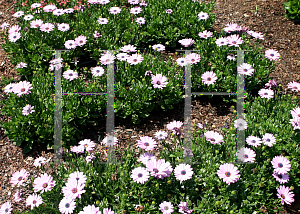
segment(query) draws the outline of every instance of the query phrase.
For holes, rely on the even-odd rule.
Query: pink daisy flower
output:
[[[166,139],[168,135],[167,132],[163,131],[158,131],[154,134],[155,136],[158,140],[162,140]]]
[[[4,22],[0,27],[3,29],[5,29],[9,27],[11,25],[7,22]]]
[[[45,164],[46,158],[42,157],[37,158],[34,162],[34,166],[37,167],[41,166],[41,164]]]
[[[117,14],[121,12],[121,9],[118,7],[111,7],[110,9],[110,13],[113,14]]]
[[[290,192],[290,188],[288,187],[287,187],[280,185],[280,186],[277,190],[277,195],[281,200],[282,205],[284,205],[284,202],[290,205],[290,204],[294,202],[294,197],[293,199],[294,195],[293,192]]]
[[[267,134],[263,135],[263,143],[268,146],[270,147],[276,143],[276,139],[272,134],[266,133]]]
[[[154,76],[150,70],[145,72],[145,76]]]
[[[135,5],[135,4],[139,4],[139,0],[128,0],[128,3]]]
[[[193,212],[193,209],[191,210],[188,209],[188,202],[182,202],[182,200],[178,206],[179,208],[179,212],[185,214],[185,213],[190,214]]]
[[[14,200],[15,202],[19,202],[23,200],[23,192],[21,188],[20,190],[15,193],[14,196]],[[0,212],[1,214],[1,210],[0,208]]]
[[[256,155],[254,151],[252,149],[248,148],[241,148],[236,154],[236,155],[238,158],[239,159],[244,162],[249,162],[254,163]]]
[[[200,12],[198,15],[199,20],[206,20],[210,17],[209,16],[208,14],[204,12]]]
[[[132,52],[136,52],[136,47],[132,45],[128,44],[130,45],[126,45],[121,48],[121,51],[129,53]]]
[[[9,41],[12,42],[16,42],[19,38],[20,40],[21,34],[19,32],[15,32],[10,34],[9,35]]]
[[[189,38],[190,39],[183,39],[178,41],[179,43],[185,47],[191,46],[195,41],[193,39]]]
[[[202,80],[203,83],[207,85],[213,84],[211,85],[213,85],[218,78],[217,77],[215,73],[211,71],[211,72],[208,71],[206,72],[201,76]]]
[[[143,185],[147,180],[148,182],[149,176],[150,178],[149,172],[145,169],[147,168],[142,167],[138,167],[134,169],[133,170],[130,177],[135,181],[138,183],[142,183]]]
[[[108,19],[104,18],[100,18],[96,21],[100,24],[103,25],[103,24],[107,24],[108,23]]]
[[[46,24],[42,24],[40,28],[41,31],[44,32],[50,33],[52,31],[54,31],[52,30],[56,27],[52,24],[50,23],[44,23]]]
[[[142,10],[142,8],[138,7],[133,7],[135,8],[131,8],[130,11],[131,14],[139,14]]]
[[[157,159],[153,159],[149,161],[148,161],[146,165],[147,169],[151,175],[155,177],[156,178],[160,179],[164,179],[164,177],[170,177],[170,175],[173,169],[169,162],[165,162],[165,160],[163,159],[155,160]]]
[[[202,32],[199,32],[198,36],[199,34],[199,37],[206,39],[209,39],[207,38],[212,37],[213,33],[209,31],[206,30]]]
[[[86,192],[86,190],[83,190],[85,186],[80,183],[78,183],[75,179],[71,179],[65,184],[66,186],[62,188],[63,190],[64,197],[70,198],[75,200],[76,197],[81,198],[81,194]]]
[[[251,65],[247,63],[244,63],[240,65],[237,69],[239,74],[251,76],[255,70],[253,69],[252,65]]]
[[[277,86],[277,82],[276,79],[271,79],[273,80],[269,80],[269,82],[265,84],[265,87],[268,87],[269,89],[273,89],[272,88]]]
[[[258,93],[259,94],[261,98],[267,98],[268,100],[272,98],[273,98],[274,93],[273,90],[269,89],[260,89]]]
[[[85,149],[88,153],[92,151],[93,149],[94,146],[95,148],[95,144],[92,140],[91,142],[91,139],[86,139],[79,142],[79,144],[85,148]]]
[[[186,149],[188,148],[183,147],[184,151],[183,152],[183,157],[189,156],[193,156],[192,150],[190,149]]]
[[[73,213],[73,212],[76,207],[76,203],[73,199],[65,197],[64,197],[59,204],[59,209],[61,213],[66,214]]]
[[[81,36],[83,35],[79,36],[76,38],[75,37],[75,42],[77,46],[82,46],[87,43],[85,42],[87,41],[85,36]]]
[[[240,131],[247,129],[248,126],[246,121],[241,118],[240,118],[234,121],[234,127],[238,129]]]
[[[83,153],[84,153],[84,147],[80,145],[81,146],[75,146],[71,147],[71,151],[78,154]]]
[[[280,56],[279,52],[273,49],[269,49],[265,51],[265,57],[272,61],[277,60],[281,57]]]
[[[273,166],[275,172],[276,172],[280,174],[285,174],[289,171],[290,171],[291,166],[290,162],[286,157],[282,156],[277,156],[273,158],[271,162]]]
[[[214,42],[218,45],[217,46],[221,47],[219,46],[226,46],[228,43],[227,38],[224,38],[222,37],[218,39]]]
[[[239,47],[239,44],[240,46],[243,42],[243,40],[239,37],[240,36],[235,34],[230,36],[228,38],[227,36],[228,46],[232,46]]]
[[[40,19],[36,20],[34,20],[30,22],[30,28],[36,28],[40,27],[43,23],[44,22]]]
[[[181,131],[180,132],[180,127],[184,124],[180,121],[174,121],[168,124],[167,125],[167,129],[173,131],[173,134],[178,135],[180,135]]]
[[[18,84],[14,83],[12,83],[8,84],[4,89],[4,92],[9,93],[14,92],[14,87]]]
[[[32,211],[34,207],[37,207],[43,203],[43,201],[40,195],[32,194],[33,195],[29,195],[26,200],[26,206],[31,206],[31,209]]]
[[[229,60],[233,60],[232,61],[236,60],[235,56],[237,55],[231,54],[227,56],[228,61]]]
[[[35,107],[33,106],[32,106],[28,104],[28,106],[27,104],[24,108],[23,106],[22,114],[26,116],[36,111],[32,109]]]
[[[94,153],[93,153],[90,155],[86,156],[86,161],[89,162],[87,163],[92,162],[92,160],[96,158],[94,155]]]
[[[87,179],[86,175],[83,172],[77,171],[74,172],[69,174],[68,182],[72,181],[73,180],[77,182],[79,184],[85,184]]]
[[[300,107],[296,107],[289,112],[292,114],[293,118],[300,118]]]
[[[220,165],[219,170],[217,172],[218,176],[223,179],[223,181],[230,185],[230,183],[234,183],[238,180],[240,175],[239,176],[239,171],[237,167],[230,163],[227,163]]]
[[[137,18],[136,22],[141,25],[141,24],[145,24],[145,19],[142,17],[138,17],[140,18]]]
[[[27,67],[27,63],[20,62],[17,66],[16,64],[16,68],[23,68]]]
[[[78,78],[78,72],[74,71],[69,69],[70,70],[68,70],[63,73],[63,77],[70,81],[71,81]]]
[[[108,53],[102,54],[102,57],[98,59],[100,60],[98,61],[101,61],[101,64],[106,65],[114,63],[115,57],[112,53],[111,55],[110,52],[106,52]]]
[[[223,28],[225,32],[229,33],[235,31],[239,30],[240,28],[238,24],[234,23],[230,24],[232,23],[227,23],[225,28]]]
[[[27,20],[28,21],[34,18],[34,16],[30,14],[29,14],[25,16],[24,15],[24,20]]]
[[[209,141],[213,144],[219,144],[220,146],[220,142],[224,142],[223,140],[223,136],[216,132],[212,131],[208,131],[204,134],[207,140],[208,141]]]
[[[36,192],[41,191],[40,194],[45,193],[43,192],[51,191],[52,187],[54,187],[56,183],[56,182],[51,175],[49,176],[46,172],[39,177],[34,180],[34,191]]]
[[[70,29],[70,28],[69,24],[63,23],[62,24],[58,24],[57,26],[58,30],[62,31],[63,32],[64,32]]]
[[[52,12],[58,8],[56,6],[51,4],[52,5],[48,5],[43,8],[44,12]]]
[[[92,75],[95,77],[101,77],[105,72],[105,71],[102,67],[98,66],[91,69],[91,71]]]
[[[179,58],[176,60],[177,64],[183,67],[184,66],[188,65],[189,61],[190,60],[182,57],[180,58]]]
[[[10,214],[13,209],[12,206],[11,202],[7,202],[3,204],[2,205],[0,209],[0,213],[6,214]]]
[[[287,183],[289,180],[289,175],[287,174],[280,174],[276,172],[272,172],[274,173],[272,174],[275,179],[281,183],[279,184]]]
[[[186,59],[190,62],[192,63],[190,64],[198,64],[196,63],[200,62],[201,57],[199,56],[201,55],[194,53],[192,53],[188,55],[187,54]]]
[[[118,214],[116,213],[112,210],[110,208],[108,209],[109,208],[105,208],[104,207],[103,212],[102,214]],[[101,214],[101,212],[99,213]]]
[[[256,147],[261,145],[262,142],[260,138],[253,136],[248,136],[246,139],[247,144],[251,145]]]
[[[24,81],[20,81],[22,82],[17,83],[14,88],[14,93],[15,93],[19,96],[17,97],[21,97],[22,94],[28,94],[32,92],[28,90],[32,89],[32,84],[30,82]]]
[[[33,3],[31,6],[31,8],[34,8],[32,9],[40,7],[42,5],[39,3]]]
[[[289,88],[293,91],[299,92],[300,90],[300,83],[293,81],[294,82],[289,82],[288,84],[288,88]]]
[[[98,38],[103,36],[95,30],[93,35],[94,35],[95,38]]]
[[[24,12],[23,11],[19,11],[15,13],[14,14],[13,16],[17,18],[18,18],[24,15]]]
[[[21,29],[22,28],[18,25],[15,25],[11,27],[8,32],[10,34],[19,32]]]
[[[138,54],[133,54],[133,55],[128,57],[127,60],[128,63],[132,65],[135,65],[141,63],[144,59],[142,55]]]
[[[65,13],[63,9],[57,9],[52,12],[54,14],[52,15],[60,16],[64,14]]]
[[[102,140],[102,144],[104,144],[106,146],[110,146],[112,142],[106,142],[108,141],[108,137],[107,136]],[[113,138],[114,140],[114,145],[113,143],[114,146],[117,145],[118,141],[119,140],[115,137]]]
[[[75,49],[76,48],[76,44],[74,40],[67,40],[64,44],[67,50],[68,49]]]
[[[172,14],[173,10],[171,9],[167,9],[164,11],[168,14]]]
[[[300,129],[300,118],[295,118],[295,116],[292,120],[291,118],[289,123],[291,123],[293,125],[294,129],[292,130]]]
[[[193,174],[193,170],[189,164],[183,164],[185,163],[177,165],[175,169],[174,168],[174,173],[177,180],[180,180],[180,184],[181,184],[183,180],[184,181],[191,179]]]
[[[137,140],[138,142],[137,146],[138,145],[141,148],[146,150],[147,151],[152,150],[157,146],[157,142],[151,137],[147,136],[143,136],[145,137],[140,137],[141,140]]]
[[[89,205],[83,208],[83,211],[81,211],[77,214],[84,214],[88,213],[92,214],[96,214],[100,213],[98,214],[102,213],[100,212],[98,206],[96,209],[95,205]]]
[[[137,161],[140,162],[141,162],[145,165],[147,165],[148,162],[152,160],[156,160],[156,156],[155,156],[152,154],[147,152],[143,154],[142,154]]]
[[[123,61],[127,61],[127,58],[131,55],[129,55],[126,53],[120,53],[116,55],[118,60]]]
[[[153,74],[152,78],[152,82],[150,83],[152,83],[154,88],[164,89],[162,88],[165,87],[166,87],[167,83],[168,85],[167,79],[164,75],[163,77],[162,74],[157,74],[154,76]]]
[[[153,48],[151,49],[155,50],[156,48],[156,51],[161,52],[159,51],[164,51],[165,50],[165,46],[161,44],[157,44],[151,47]]]
[[[169,214],[173,212],[174,212],[174,207],[171,202],[167,202],[165,201],[163,202],[159,205],[161,213],[162,211],[163,213],[164,214]]]

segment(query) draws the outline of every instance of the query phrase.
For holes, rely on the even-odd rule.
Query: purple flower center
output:
[[[295,87],[294,85],[293,89],[297,89],[296,85]]]
[[[49,185],[46,183],[45,183],[43,184],[43,188],[45,188]]]
[[[161,84],[160,81],[157,81],[157,85],[160,85]]]
[[[7,209],[6,207],[5,212],[8,212],[8,208]]]
[[[73,76],[72,72],[71,74],[70,72],[69,76]]]
[[[247,72],[249,70],[245,69],[244,68],[244,72]]]
[[[158,173],[160,171],[156,168],[155,168],[152,170],[156,173]]]
[[[236,44],[236,41],[231,42],[234,44]]]
[[[96,70],[97,73],[101,72],[99,71],[101,70]]]
[[[230,177],[231,175],[231,173],[229,172],[227,172],[225,173],[226,177]]]
[[[146,146],[149,146],[149,143],[147,142],[143,144]]]
[[[221,44],[224,44],[224,41],[221,41]]]
[[[182,60],[181,63],[184,63],[184,60]]]
[[[275,55],[273,54],[269,54],[273,57]]]
[[[132,60],[135,62],[138,60],[136,59]]]
[[[267,91],[266,93],[265,91],[264,95],[268,95]]]
[[[246,154],[245,153],[244,158],[248,158],[248,155]]]
[[[79,179],[77,176],[76,180],[78,181]]]
[[[15,38],[16,38],[16,36],[12,37]]]
[[[279,168],[282,168],[283,166],[282,162],[281,164],[280,162],[278,165]]]
[[[66,203],[65,207],[68,208],[70,207],[70,204],[68,203]]]
[[[164,209],[167,210],[169,209],[168,206],[165,206]]]
[[[140,178],[144,175],[141,173],[139,173],[138,176]]]
[[[272,140],[268,139],[265,141],[269,142]]]
[[[83,43],[82,39],[81,41],[80,39],[79,43]]]
[[[37,24],[34,26],[39,27],[39,25]]]
[[[206,79],[209,81],[211,81],[211,78],[209,77]]]
[[[21,176],[17,179],[20,181],[21,181],[23,177]]]
[[[33,204],[36,204],[38,202],[35,200],[33,200]]]
[[[254,143],[257,141],[253,140],[250,142]]]
[[[281,194],[282,199],[286,199],[285,198],[284,194]]]
[[[48,28],[50,27],[46,27],[46,30],[50,29]]]
[[[244,124],[240,123],[239,122],[239,126],[242,126]]]
[[[278,176],[281,180],[282,176],[280,173]]]
[[[21,92],[24,92],[25,90],[25,88],[23,88],[22,87]]]
[[[73,188],[72,191],[72,193],[77,193],[77,188]]]
[[[215,139],[213,138],[209,139],[212,141],[215,141]]]

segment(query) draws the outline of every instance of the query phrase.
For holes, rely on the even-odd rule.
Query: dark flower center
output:
[[[211,81],[211,78],[209,77],[206,79],[209,81]]]
[[[156,168],[155,168],[152,170],[156,173],[158,173],[160,171]]]
[[[16,38],[16,36],[12,37],[15,38]]]
[[[165,206],[164,209],[167,210],[169,209],[168,206]]]
[[[72,72],[71,74],[70,72],[69,76],[73,76]]]
[[[231,42],[234,44],[236,44],[236,41]]]
[[[43,188],[45,188],[49,185],[46,183],[45,183],[43,184]]]
[[[267,91],[266,93],[265,91],[264,95],[268,95]]]
[[[248,155],[246,154],[245,153],[244,158],[248,158]]]
[[[215,139],[213,138],[209,139],[212,141],[215,141]]]
[[[157,85],[160,85],[161,84],[160,81],[157,81]]]
[[[146,146],[149,146],[149,143],[147,142],[143,144]]]
[[[75,188],[73,188],[72,191],[72,193],[77,193],[77,189]]]
[[[77,176],[76,180],[78,181],[79,179]]]
[[[247,72],[249,70],[245,69],[244,68],[244,72]]]
[[[138,176],[140,178],[144,175],[141,173],[139,173]]]
[[[68,203],[64,206],[67,208],[71,207],[70,206],[70,204]]]
[[[185,175],[186,173],[186,171],[184,170],[180,172],[182,173],[180,174]]]
[[[135,62],[138,60],[136,59],[132,60]]]
[[[282,193],[281,195],[282,199],[285,199],[285,197]]]
[[[21,176],[17,179],[20,181],[21,181],[23,177]]]
[[[21,92],[24,92],[25,90],[25,88],[23,88],[22,87]]]
[[[35,200],[33,200],[33,204],[36,204],[38,202]]]
[[[281,180],[282,176],[280,173],[278,176]]]
[[[269,54],[273,57],[275,55],[273,54]]]
[[[269,142],[272,140],[268,139],[265,141]]]
[[[225,173],[226,177],[230,177],[231,175],[231,173],[229,172],[227,172]]]
[[[250,142],[254,143],[257,141],[253,140]]]
[[[280,162],[278,165],[279,168],[282,168],[283,166],[282,162],[281,164]]]
[[[221,44],[224,44],[224,41],[221,41]]]

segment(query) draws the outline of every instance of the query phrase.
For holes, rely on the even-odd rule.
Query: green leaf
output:
[[[30,142],[29,144],[28,142],[24,148],[24,153],[27,153],[31,151],[32,149],[32,143],[34,142]]]

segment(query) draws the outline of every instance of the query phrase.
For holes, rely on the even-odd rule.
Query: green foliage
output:
[[[292,19],[292,20],[296,19],[300,19],[300,1],[298,0],[288,0],[287,2],[283,2],[284,8],[287,12],[285,15],[288,19]]]

